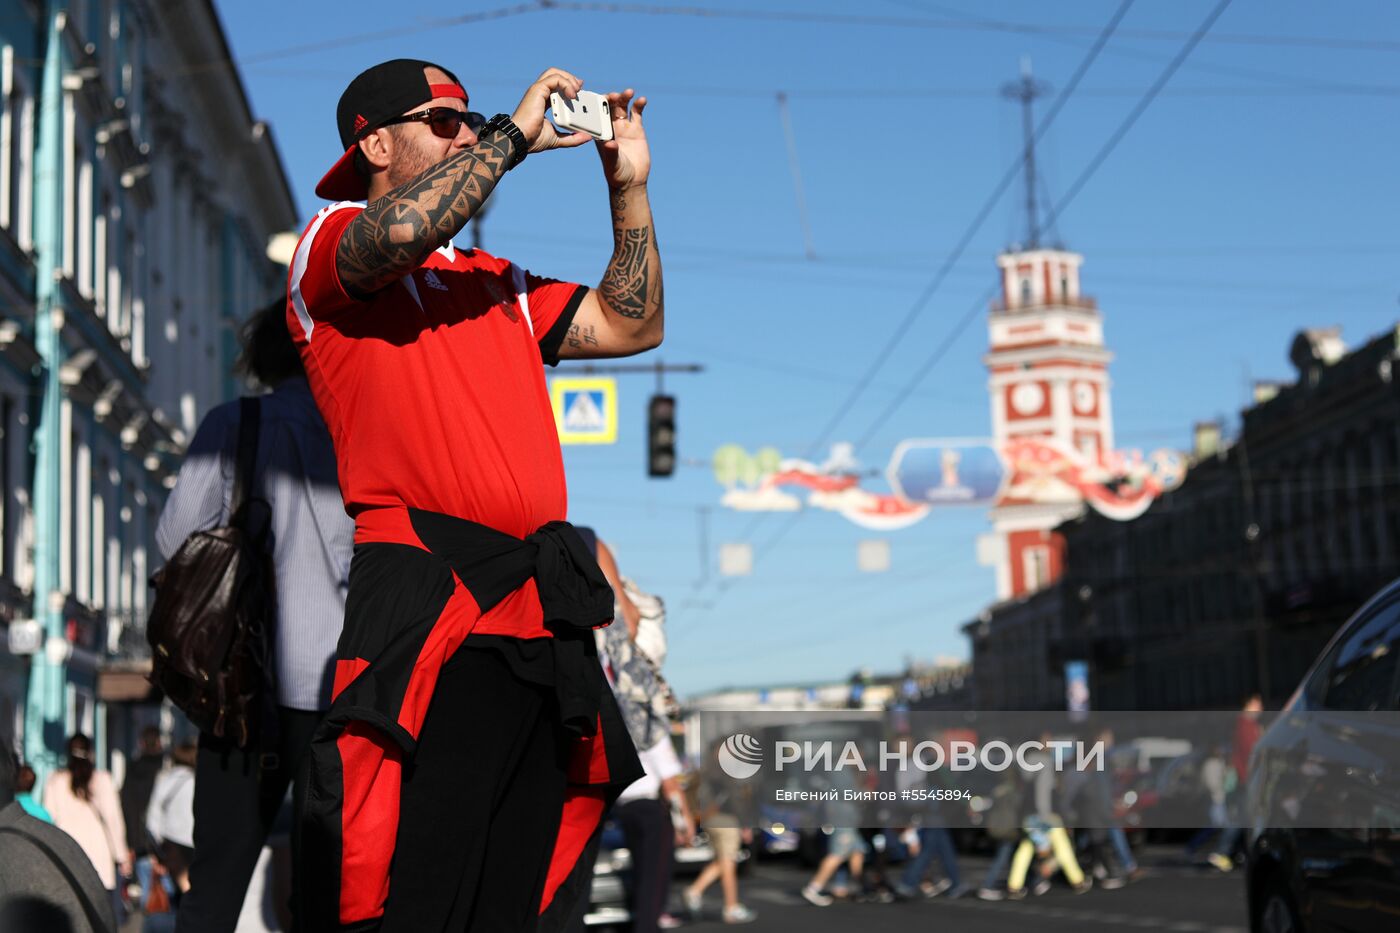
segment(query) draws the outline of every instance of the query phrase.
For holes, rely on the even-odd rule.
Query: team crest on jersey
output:
[[[426,271],[424,278],[425,284],[429,287],[437,290],[446,291],[450,289],[439,279],[434,270],[430,269]]]
[[[514,306],[514,296],[504,289],[499,281],[493,278],[485,278],[485,284],[493,302],[500,306],[502,310],[512,322],[518,322],[519,318]]]

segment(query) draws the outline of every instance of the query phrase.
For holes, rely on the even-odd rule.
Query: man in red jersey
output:
[[[608,95],[615,139],[597,145],[610,198],[615,249],[596,289],[539,277],[478,250],[459,252],[451,242],[504,176],[530,153],[580,146],[590,137],[558,134],[544,116],[552,92],[574,98],[583,82],[563,70],[549,69],[528,89],[514,113],[486,119],[468,110],[468,94],[450,71],[423,61],[395,60],[371,68],[354,79],[338,102],[337,119],[344,154],[316,188],[333,203],[314,217],[296,248],[288,283],[288,321],[335,445],[342,493],[357,526],[344,631],[338,647],[333,706],[313,743],[302,856],[311,869],[302,911],[311,929],[402,931],[557,929],[589,885],[578,859],[615,794],[642,773],[598,664],[591,629],[612,619],[612,590],[566,516],[565,479],[542,367],[559,359],[622,356],[656,347],[663,337],[661,268],[646,187],[651,160],[641,118],[647,101],[630,90]]]

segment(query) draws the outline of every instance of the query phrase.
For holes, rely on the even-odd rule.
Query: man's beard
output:
[[[405,136],[400,136],[396,141],[399,147],[395,159],[388,168],[388,179],[391,190],[415,179],[436,164],[437,160],[429,153]]]

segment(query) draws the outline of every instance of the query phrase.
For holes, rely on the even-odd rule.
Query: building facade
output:
[[[104,677],[143,640],[155,522],[185,444],[205,410],[237,392],[230,373],[237,320],[280,292],[285,272],[265,256],[269,236],[296,226],[295,205],[269,130],[254,119],[210,0],[15,0],[0,7],[0,432],[4,494],[0,504],[0,652],[0,733],[40,768],[54,766],[65,737],[78,729],[96,736],[100,752],[137,724],[108,714]]]
[[[1298,376],[1292,384],[1261,386],[1234,442],[1202,445],[1181,487],[1162,495],[1135,521],[1115,521],[1090,510],[1055,529],[1065,542],[1065,574],[1049,590],[996,605],[963,629],[971,641],[979,709],[1064,708],[1064,663],[1075,659],[1089,662],[1091,701],[1099,709],[1231,709],[1256,690],[1274,708],[1286,699],[1336,628],[1377,590],[1400,572],[1400,333],[1397,328],[1347,353],[1336,330],[1301,332],[1289,351]]]

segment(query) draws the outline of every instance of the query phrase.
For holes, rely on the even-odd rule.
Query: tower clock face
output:
[[[1011,409],[1018,414],[1025,416],[1033,415],[1041,411],[1044,405],[1045,395],[1043,387],[1037,382],[1027,382],[1016,385],[1012,390],[1010,396]]]
[[[1074,412],[1081,414],[1089,414],[1094,410],[1097,398],[1096,388],[1091,382],[1079,381],[1074,384],[1072,390]]]

